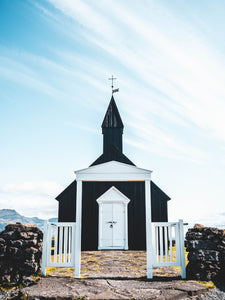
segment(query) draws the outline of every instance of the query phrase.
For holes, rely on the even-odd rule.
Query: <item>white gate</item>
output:
[[[181,266],[181,274],[182,278],[186,278],[185,261],[184,235],[183,226],[183,221],[179,219],[179,222],[160,222],[152,223],[152,250],[153,248],[152,257],[152,267]]]
[[[42,275],[46,276],[46,267],[50,266],[59,267],[75,267],[75,235],[76,223],[60,222],[50,222],[50,223],[46,221],[44,227],[43,247],[42,254]]]
[[[179,219],[179,222],[162,222],[151,223],[150,249],[147,246],[147,277],[152,279],[152,267],[181,266],[181,274],[182,278],[186,278],[185,261],[184,235],[183,226],[183,221]],[[75,277],[80,277],[80,253],[77,248],[75,250],[75,242],[77,234],[76,231],[76,223],[50,222],[51,223],[45,222],[44,231],[42,257],[42,275],[46,276],[46,267],[50,266],[59,267],[75,267]]]

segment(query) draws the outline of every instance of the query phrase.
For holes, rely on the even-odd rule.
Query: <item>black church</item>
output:
[[[151,180],[151,171],[139,168],[123,154],[123,145],[122,138],[124,126],[114,99],[113,94],[108,107],[102,124],[103,144],[103,154],[99,157],[86,169],[80,170],[75,172],[77,178],[60,194],[56,198],[59,204],[58,211],[58,222],[77,222],[80,224],[81,242],[81,250],[113,249],[146,250],[146,239],[147,221],[156,222],[167,222],[168,218],[167,201],[171,199]]]

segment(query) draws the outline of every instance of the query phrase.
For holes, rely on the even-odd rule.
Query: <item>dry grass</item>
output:
[[[102,261],[100,261],[101,253],[101,251],[98,251],[98,254],[90,254],[88,258],[88,259],[83,257],[81,263],[82,274],[81,278],[87,278],[89,273],[92,272],[98,273],[102,271],[101,268]],[[131,258],[131,259],[130,263],[129,261],[120,262],[120,266],[131,270],[129,271],[134,272],[134,268],[138,270],[139,272],[141,267],[141,270],[145,264],[146,266],[146,258],[141,260],[140,262],[140,266],[138,266],[136,262],[134,266],[133,264],[134,262],[132,261],[133,257],[133,253],[129,254]],[[71,274],[73,274],[74,268],[69,267],[67,270],[63,269],[61,273],[60,271],[60,276],[66,276],[70,275],[71,277],[75,277]],[[196,281],[198,282],[209,288],[215,288],[214,282],[210,281]],[[55,271],[56,267],[47,267],[46,272],[47,275],[53,275]],[[176,263],[176,250],[174,246],[173,248],[172,255],[172,261]],[[185,247],[185,260],[186,266],[188,263],[188,258],[187,260],[188,253]],[[174,266],[170,268],[172,268],[179,272],[181,272],[181,268],[182,267]],[[111,258],[111,256],[109,255],[104,254],[105,259],[106,258]],[[163,256],[163,260],[165,263],[166,259],[166,257],[164,254]],[[161,267],[162,273],[164,273],[164,267]],[[54,256],[52,256],[51,259],[52,263],[54,260]],[[57,255],[57,262],[59,262],[59,255]],[[168,256],[168,261],[170,261],[170,253]],[[166,272],[163,276],[167,276]],[[63,257],[65,255],[62,255],[62,259]]]
[[[46,276],[50,275],[55,271],[56,267],[46,267]]]

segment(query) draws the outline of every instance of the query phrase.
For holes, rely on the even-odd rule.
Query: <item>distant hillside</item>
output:
[[[12,209],[1,209],[0,212],[0,231],[4,230],[4,229],[7,224],[7,223],[12,222],[14,223],[19,222],[23,224],[34,224],[39,228],[42,230],[43,230],[44,220],[40,219],[36,217],[31,218],[20,215],[19,213]],[[51,222],[57,221],[57,218],[51,218],[53,219],[49,219],[49,221],[53,221]]]

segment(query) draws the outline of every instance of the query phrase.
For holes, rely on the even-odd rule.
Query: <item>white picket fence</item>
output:
[[[44,229],[43,245],[42,258],[42,275],[46,276],[46,267],[52,266],[57,267],[75,267],[75,237],[76,223],[50,222],[45,222]]]
[[[75,277],[80,277],[80,259],[79,259],[80,253],[75,248],[76,227],[76,223],[50,222],[45,222],[43,243],[42,260],[42,275],[46,276],[46,267],[52,266],[53,267],[75,267],[76,263],[75,273]],[[184,236],[183,225],[183,221],[179,219],[179,222],[175,222],[151,223],[151,249],[147,249],[147,257],[150,252],[150,260],[146,259],[151,263],[148,263],[148,268],[150,265],[151,273],[153,267],[181,266],[181,274],[182,278],[186,278],[185,261]],[[152,277],[148,272],[147,277],[152,279]]]
[[[181,267],[181,274],[182,278],[186,278],[185,259],[184,236],[183,221],[179,219],[179,222],[163,222],[161,223],[157,222],[152,224],[152,246],[153,250],[152,261],[152,267],[179,266]]]

